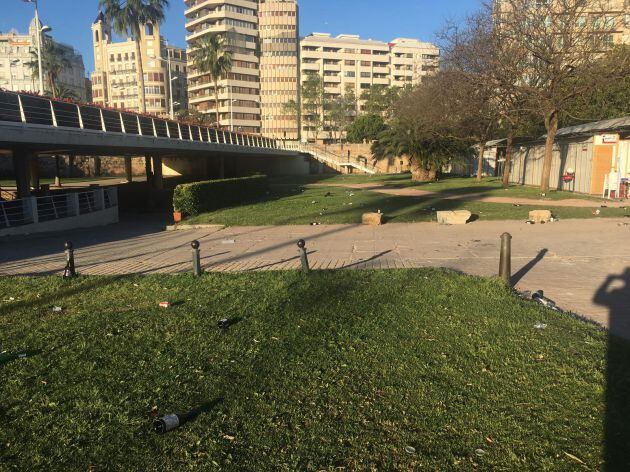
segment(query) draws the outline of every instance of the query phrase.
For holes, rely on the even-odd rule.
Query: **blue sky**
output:
[[[391,0],[384,2],[380,0],[300,0],[301,15],[301,35],[316,32],[359,34],[363,37],[382,40],[390,40],[396,37],[409,37],[432,41],[435,32],[439,30],[446,20],[460,17],[478,8],[482,0]],[[40,11],[42,22],[53,28],[53,37],[58,40],[70,44],[82,53],[87,71],[93,70],[93,60],[90,25],[98,14],[98,0],[40,0]],[[33,6],[20,0],[0,0],[2,11],[0,15],[0,31],[6,32],[13,28],[25,33],[33,13]],[[185,46],[184,9],[183,0],[170,0],[171,4],[166,23],[162,27],[162,34],[174,45]]]

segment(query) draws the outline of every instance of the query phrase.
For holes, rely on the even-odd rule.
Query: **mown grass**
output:
[[[359,224],[363,213],[380,210],[386,215],[388,222],[427,222],[436,220],[435,210],[445,210],[468,209],[480,220],[526,220],[530,210],[543,208],[551,210],[559,219],[579,218],[622,217],[630,214],[630,209],[600,208],[600,215],[593,215],[593,208],[563,207],[554,207],[552,203],[543,203],[539,206],[526,205],[517,207],[510,204],[488,203],[475,201],[445,200],[442,196],[434,197],[416,197],[392,196],[368,190],[352,189],[330,186],[306,186],[293,183],[287,184],[276,180],[268,196],[260,201],[235,207],[227,208],[187,218],[184,224],[222,224],[228,226],[314,224]]]
[[[558,470],[601,469],[605,461],[604,447],[618,451],[616,459],[607,458],[609,470],[623,470],[628,460],[629,370],[618,368],[616,378],[607,377],[607,333],[589,324],[516,298],[500,282],[429,269],[408,271],[346,271],[305,274],[294,272],[207,275],[197,280],[188,275],[110,278],[81,278],[67,283],[57,278],[0,278],[0,351],[35,350],[40,354],[0,365],[0,470],[225,470],[232,471],[323,470]],[[156,405],[160,414],[184,411],[219,399],[223,400],[193,421],[161,437],[153,431],[150,412]],[[614,388],[621,402],[613,409],[605,403],[604,390]],[[240,319],[225,332],[216,327],[219,318]],[[630,359],[629,343],[618,344],[618,359]],[[171,310],[157,307],[163,299],[178,303]],[[536,322],[547,323],[547,330],[534,329]],[[63,307],[61,314],[52,311],[53,305]]]

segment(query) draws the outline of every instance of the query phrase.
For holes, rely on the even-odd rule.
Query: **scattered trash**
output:
[[[58,313],[63,311],[63,308],[58,306],[54,306],[52,309],[53,312]]]
[[[527,219],[526,224],[530,225],[534,225],[535,223],[534,221],[528,220]]]
[[[546,193],[541,193],[541,197],[546,197]]]
[[[317,202],[316,201],[312,201],[311,204],[316,204]]]
[[[522,205],[518,204],[514,203],[516,204],[513,204],[513,207],[519,207]]]
[[[486,453],[486,451],[482,449],[477,449],[476,448],[475,453],[478,457],[483,457]]]
[[[5,302],[14,301],[15,301],[15,298],[14,297],[10,297],[7,299],[2,300]]]
[[[532,299],[547,308],[551,309],[555,311],[562,312],[562,310],[557,307],[554,301],[544,296],[544,292],[542,290],[538,290],[538,291],[532,294]]]
[[[416,454],[416,449],[414,447],[410,446],[406,446],[405,448],[405,452],[409,454]]]
[[[557,222],[558,220],[557,218],[552,216],[550,219],[550,222]]]
[[[603,204],[599,207],[602,208],[607,208],[607,205]]]
[[[596,210],[591,213],[594,215],[599,215],[601,214],[601,210],[599,209]]]
[[[150,412],[150,416],[153,418],[157,418],[159,413],[158,412],[158,408],[157,406],[153,406]]]
[[[221,329],[225,329],[229,328],[230,324],[230,320],[228,319],[222,319],[218,321],[218,327]]]
[[[331,192],[327,192],[325,195],[325,197],[329,197],[333,195]]]
[[[231,244],[235,244],[235,240],[224,240],[223,239],[222,244],[227,245]]]
[[[350,198],[351,197],[355,195],[354,193],[349,193]]]
[[[224,433],[223,438],[231,442],[235,441],[235,437],[230,435],[225,434]]]
[[[312,226],[318,226],[322,224],[318,222],[317,222],[313,222],[309,224]]]
[[[541,323],[539,322],[534,325],[534,328],[540,330],[545,330],[547,328],[547,324]]]
[[[353,205],[353,203],[351,202],[349,203],[347,204],[349,205]]]
[[[378,209],[377,213],[380,214],[382,213],[380,209]]]
[[[28,357],[28,353],[26,352],[14,353],[8,353],[7,351],[4,351],[0,352],[0,365],[7,363],[14,360],[26,358]]]
[[[159,302],[159,307],[164,308],[166,309],[171,308],[172,304],[170,302],[166,301],[161,301],[163,302]]]
[[[154,428],[158,434],[163,434],[167,432],[175,429],[184,423],[183,418],[181,420],[179,415],[175,414],[168,414],[159,419],[154,422]]]
[[[583,461],[574,455],[563,451],[564,454],[569,458],[583,465],[587,465]]]

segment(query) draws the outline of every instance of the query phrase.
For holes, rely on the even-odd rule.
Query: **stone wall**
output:
[[[326,150],[344,158],[348,158],[348,152],[350,152],[351,159],[363,157],[366,158],[368,163],[371,163],[374,159],[371,149],[371,144],[354,144],[350,143],[342,146],[338,144],[330,145],[326,146]],[[405,156],[393,159],[385,159],[379,160],[376,164],[377,169],[383,173],[400,173],[410,171],[409,159]],[[324,149],[323,145],[317,146]]]

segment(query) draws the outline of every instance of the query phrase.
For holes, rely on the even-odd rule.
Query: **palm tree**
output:
[[[141,39],[141,30],[147,25],[153,25],[162,23],[165,18],[165,10],[169,5],[169,0],[99,0],[99,6],[103,11],[106,17],[108,23],[112,25],[117,34],[131,36],[135,42],[136,54],[139,92],[138,96],[139,100],[139,111],[142,113],[146,112],[143,60],[140,43]]]
[[[78,100],[79,98],[74,90],[62,84],[57,84],[53,89],[53,95],[55,98],[62,99]]]
[[[232,68],[232,62],[233,52],[227,48],[227,43],[225,37],[217,33],[213,33],[203,37],[192,44],[193,49],[192,54],[194,66],[197,72],[209,75],[214,84],[215,103],[216,113],[216,123],[218,128],[220,125],[219,102],[219,95],[218,82],[221,77],[229,73]]]
[[[44,41],[42,49],[42,67],[47,79],[53,99],[58,97],[57,91],[58,87],[57,80],[60,74],[64,69],[69,68],[71,64],[66,51],[52,40],[48,39]],[[31,51],[31,61],[26,64],[32,71],[34,76],[39,74],[38,56],[37,51]]]

